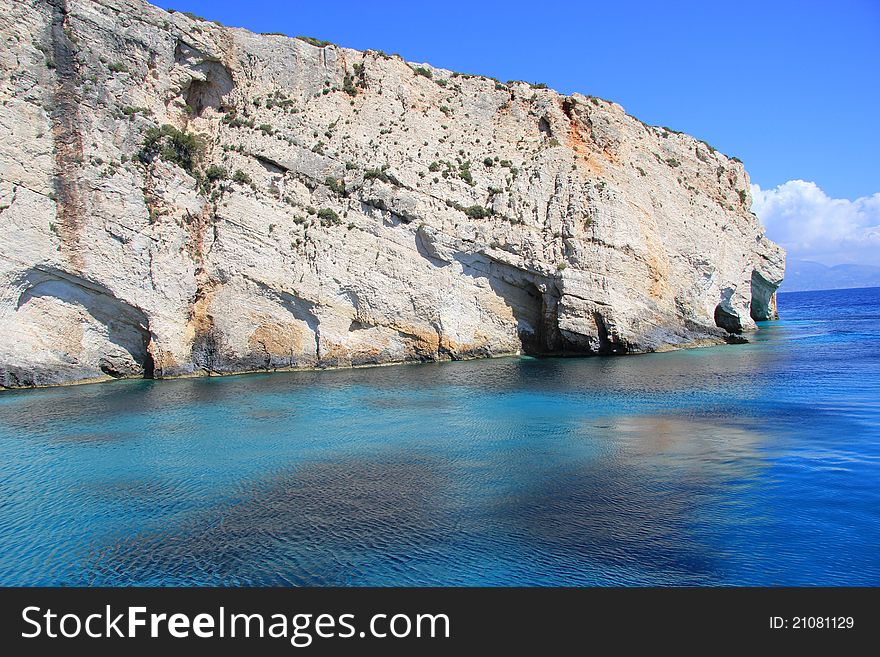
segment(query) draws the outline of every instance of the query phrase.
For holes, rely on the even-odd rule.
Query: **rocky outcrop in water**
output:
[[[578,94],[564,96],[540,86],[460,74],[373,51],[361,52],[302,38],[255,34],[160,9],[137,0],[11,0],[0,17],[0,263],[0,385],[11,387],[128,376],[163,376],[466,358],[522,352],[537,354],[617,354],[720,342],[775,316],[775,292],[783,276],[784,256],[750,211],[749,179],[742,165],[690,136],[643,124],[612,102]]]

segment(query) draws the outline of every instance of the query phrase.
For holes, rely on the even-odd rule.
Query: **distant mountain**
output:
[[[789,260],[786,265],[785,280],[780,288],[781,292],[869,287],[880,287],[880,266],[849,264],[842,264],[831,267],[811,261],[803,261]]]

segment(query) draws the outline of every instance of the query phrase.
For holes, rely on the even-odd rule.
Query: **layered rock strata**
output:
[[[362,52],[301,38],[257,34],[166,11],[137,0],[11,0],[0,17],[0,383],[11,388],[133,376],[148,377],[451,359],[508,354],[620,354],[724,342],[775,316],[775,292],[783,277],[784,253],[768,239],[750,207],[749,179],[741,164],[691,136],[643,124],[612,102],[578,94],[565,96],[537,85],[465,75],[373,51]]]

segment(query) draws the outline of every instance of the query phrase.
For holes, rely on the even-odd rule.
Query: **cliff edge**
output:
[[[361,52],[303,38],[257,34],[162,10],[139,0],[11,0],[0,21],[0,310],[0,387],[32,386],[132,376],[149,377],[464,358],[505,354],[618,354],[723,342],[775,316],[775,292],[783,277],[784,256],[750,211],[749,179],[741,163],[690,136],[643,124],[612,102],[578,94],[564,96],[538,85],[460,74],[373,51]]]

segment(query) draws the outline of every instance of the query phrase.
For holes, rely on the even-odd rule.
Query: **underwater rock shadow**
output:
[[[324,585],[354,583],[377,559],[405,561],[408,556],[422,553],[443,540],[450,528],[445,526],[438,509],[443,503],[443,490],[448,484],[441,463],[432,457],[405,455],[308,464],[251,484],[226,503],[187,516],[185,521],[165,529],[154,529],[132,536],[121,536],[112,543],[95,546],[86,559],[87,580],[93,584],[132,585]]]
[[[705,585],[722,581],[726,565],[720,554],[725,548],[696,526],[706,522],[706,513],[718,514],[716,503],[725,486],[753,474],[762,462],[756,451],[761,435],[736,426],[672,415],[645,415],[590,419],[583,429],[583,439],[601,441],[610,451],[600,459],[550,469],[494,510],[497,518],[514,522],[522,540],[536,550],[584,569],[630,573],[620,584],[683,585]],[[728,518],[715,515],[711,522],[728,522]]]
[[[569,563],[576,562],[586,572],[601,566],[619,568],[621,572],[631,571],[636,563],[639,572],[634,583],[662,585],[668,576],[670,583],[682,584],[684,579],[694,584],[719,579],[719,567],[688,531],[693,508],[692,494],[698,486],[683,486],[678,490],[646,489],[642,480],[648,473],[598,465],[560,473],[498,508],[496,513],[503,518],[515,520],[523,541],[539,552],[558,555]],[[639,504],[633,504],[633,497],[639,497]]]

